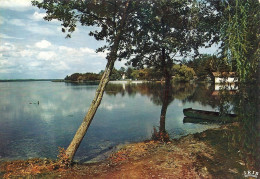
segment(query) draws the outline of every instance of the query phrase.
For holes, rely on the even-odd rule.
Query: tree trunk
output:
[[[125,3],[125,7],[122,18],[120,24],[120,26],[115,37],[114,42],[111,48],[111,51],[108,57],[108,61],[103,75],[101,79],[94,98],[88,111],[76,133],[70,144],[66,150],[65,155],[66,153],[67,161],[68,159],[71,163],[77,150],[87,131],[101,102],[104,92],[106,86],[109,81],[109,78],[112,72],[114,65],[115,62],[117,58],[117,53],[119,46],[122,34],[123,34],[123,29],[125,25],[127,16],[127,10],[129,2],[129,0]]]
[[[165,77],[165,81],[163,95],[163,102],[161,110],[160,119],[160,125],[159,132],[164,134],[165,133],[166,133],[165,125],[165,121],[167,109],[169,104],[169,99],[170,83],[170,79],[169,77]]]
[[[162,57],[161,65],[162,63],[163,72],[165,80],[165,82],[163,92],[163,101],[160,118],[160,125],[159,132],[161,136],[161,139],[165,141],[165,140],[169,140],[165,138],[169,136],[165,135],[167,134],[165,127],[165,122],[166,114],[169,103],[169,95],[171,80],[171,76],[168,68],[169,68],[168,64],[169,65],[170,64],[170,69],[171,67],[171,63],[169,63],[170,62],[166,60],[166,57],[165,48],[162,49],[162,54],[161,59]]]
[[[66,150],[66,154],[70,162],[72,161],[77,150],[86,133],[87,129],[88,129],[101,102],[104,92],[106,86],[109,81],[109,77],[113,69],[115,60],[108,60],[105,71],[101,79],[94,98],[88,111],[84,118],[83,122],[82,123],[78,129],[75,135],[70,144]]]

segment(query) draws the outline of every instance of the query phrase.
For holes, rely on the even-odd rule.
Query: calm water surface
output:
[[[66,148],[72,139],[78,127],[81,123],[95,94],[96,85],[76,85],[63,83],[43,82],[5,82],[0,84],[0,160],[21,159],[39,157],[56,158],[58,151],[58,147],[62,147]],[[104,95],[102,102],[88,131],[75,157],[76,160],[86,161],[114,147],[119,144],[142,141],[151,138],[153,131],[153,127],[157,128],[160,124],[160,113],[163,101],[161,96],[162,86],[159,84],[135,84],[131,85],[123,84],[109,84]],[[200,132],[218,126],[214,124],[208,125],[183,123],[183,108],[191,107],[196,109],[217,110],[217,99],[212,94],[214,90],[209,86],[204,86],[192,84],[175,84],[172,88],[166,118],[166,129],[172,139],[192,133]]]

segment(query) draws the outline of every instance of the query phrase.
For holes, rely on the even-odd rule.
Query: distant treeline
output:
[[[79,82],[96,81],[100,80],[102,76],[103,72],[103,70],[98,73],[99,74],[95,73],[89,73],[91,72],[83,73],[75,73],[69,76],[66,76],[64,80],[66,81]],[[114,68],[110,77],[110,80],[118,80],[122,79],[123,75],[124,73],[125,75],[125,70],[123,67],[118,70]]]
[[[229,67],[224,60],[214,55],[204,54],[192,60],[183,60],[182,63],[177,64],[173,64],[172,69],[170,72],[175,81],[181,81],[186,82],[195,79],[203,81],[209,78],[213,79],[212,72],[227,72],[231,71],[230,65]],[[160,69],[152,68],[136,68],[130,67],[126,68],[122,67],[118,70],[114,68],[110,77],[110,80],[133,79],[131,80],[147,80],[152,81],[163,80],[163,73]],[[76,81],[80,82],[87,81],[95,81],[100,80],[103,73],[103,71],[96,73],[75,73],[69,76],[66,76],[65,81]]]
[[[91,73],[75,73],[69,76],[66,76],[65,79],[67,81],[93,81],[100,80],[101,78],[101,74]]]
[[[130,67],[129,66],[126,70],[124,67],[122,67],[118,70],[114,68],[110,77],[110,80],[124,80],[128,79],[135,80],[140,80],[157,81],[164,80],[163,77],[163,73],[158,69],[152,68],[138,69]],[[195,73],[192,68],[190,68],[185,65],[179,65],[177,64],[172,66],[172,76],[175,76],[175,80],[180,81],[187,81],[192,80],[195,75]],[[66,81],[73,82],[80,82],[97,81],[101,79],[103,72],[104,71],[102,71],[97,74],[98,73],[75,73],[69,76],[66,76],[64,80]]]

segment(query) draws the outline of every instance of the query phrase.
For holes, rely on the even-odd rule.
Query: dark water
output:
[[[56,158],[58,151],[58,147],[67,147],[74,135],[78,127],[81,123],[95,94],[96,85],[78,85],[62,83],[44,82],[6,82],[0,84],[0,160],[19,159],[38,157]],[[162,84],[109,84],[107,88],[101,104],[89,129],[75,157],[76,160],[86,161],[110,149],[119,144],[142,141],[151,138],[153,131],[153,127],[157,128],[160,124],[160,113],[163,102],[161,96]],[[192,108],[208,110],[218,110],[220,101],[214,93],[214,86],[207,85],[187,84],[174,84],[172,87],[169,104],[167,108],[166,123],[166,129],[172,139],[192,133],[200,132],[218,126],[215,124],[207,124],[209,125],[197,124],[183,123],[183,108],[193,107]]]

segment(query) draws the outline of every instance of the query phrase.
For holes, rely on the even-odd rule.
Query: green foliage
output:
[[[173,56],[182,48],[184,48],[186,39],[185,36],[187,34],[184,29],[186,28],[188,23],[187,18],[188,20],[188,14],[190,10],[187,6],[187,1],[171,1],[144,1],[143,5],[145,9],[138,14],[140,19],[139,24],[141,30],[135,34],[136,38],[132,42],[133,46],[137,46],[134,51],[135,57],[131,59],[130,63],[135,66],[142,68],[146,65],[148,67],[156,67],[162,69],[172,65],[172,60],[171,56]]]
[[[69,76],[66,76],[65,80],[70,81],[94,81],[99,80],[101,79],[101,75],[100,74],[90,73],[84,73],[86,74],[79,73],[75,73]]]
[[[133,70],[131,74],[131,77],[135,80],[140,79],[140,76],[143,76],[143,74],[141,74],[140,75],[139,70]]]
[[[138,31],[134,34],[134,38],[129,43],[129,48],[125,48],[124,54],[135,54],[132,56],[127,56],[125,57],[131,60],[127,62],[135,67],[144,68],[144,67],[148,68],[152,67],[159,70],[161,74],[163,74],[164,78],[169,80],[171,77],[171,68],[177,56],[182,55],[184,56],[190,54],[194,51],[197,53],[200,46],[205,46],[206,41],[210,44],[217,39],[215,35],[216,33],[212,25],[215,19],[220,17],[214,13],[215,9],[210,7],[203,1],[199,2],[195,1],[177,0],[162,0],[158,1],[148,0],[146,1],[142,1],[142,10],[137,12],[138,24]]]
[[[256,72],[259,59],[259,51],[258,47],[259,37],[259,17],[260,5],[258,0],[229,0],[224,3],[225,10],[224,12],[222,25],[222,39],[224,43],[222,47],[224,56],[231,66],[232,68],[236,68],[240,78],[240,81],[243,82],[250,80],[256,76]]]
[[[238,115],[239,125],[237,132],[226,136],[229,136],[230,144],[232,149],[234,144],[238,145],[240,153],[239,154],[244,160],[247,166],[254,168],[258,168],[260,159],[259,154],[259,144],[258,140],[259,136],[259,98],[256,97],[259,96],[259,85],[256,82],[248,84],[243,83],[239,83],[238,90],[235,94],[231,94],[230,91],[222,90],[219,97],[220,102],[218,106],[220,112],[225,113],[231,111]]]
[[[133,69],[131,74],[131,78],[135,80],[161,80],[163,76],[163,75],[159,70],[152,68],[147,68],[143,69]]]
[[[177,64],[173,65],[172,69],[175,76],[175,80],[177,81],[181,81],[186,82],[194,79],[195,73],[193,69],[185,65],[184,65]]]
[[[110,77],[110,80],[120,80],[122,78],[122,74],[121,71],[117,70],[114,68]]]
[[[133,71],[131,75],[132,76],[134,80],[147,80],[148,78],[148,70],[144,69],[136,70],[138,69],[134,70]]]
[[[218,57],[214,55],[206,54],[204,54],[200,56],[191,61],[186,62],[186,65],[194,69],[195,72],[199,80],[204,80],[209,76],[213,77],[212,76],[212,72],[229,72],[231,69],[228,63],[222,58]]]
[[[84,74],[80,73],[75,73],[69,76],[67,75],[65,78],[65,80],[70,81],[95,81],[100,80],[104,71],[102,69],[102,71],[98,73],[100,74],[93,73],[89,73],[89,72]],[[123,74],[121,70],[118,70],[114,68],[112,71],[112,73],[110,77],[110,80],[120,80],[122,78],[122,74]]]
[[[128,79],[132,79],[133,78],[132,74],[133,70],[131,67],[128,67],[126,71],[126,78]]]
[[[119,70],[120,73],[122,74],[126,72],[126,69],[123,67],[122,66]]]

